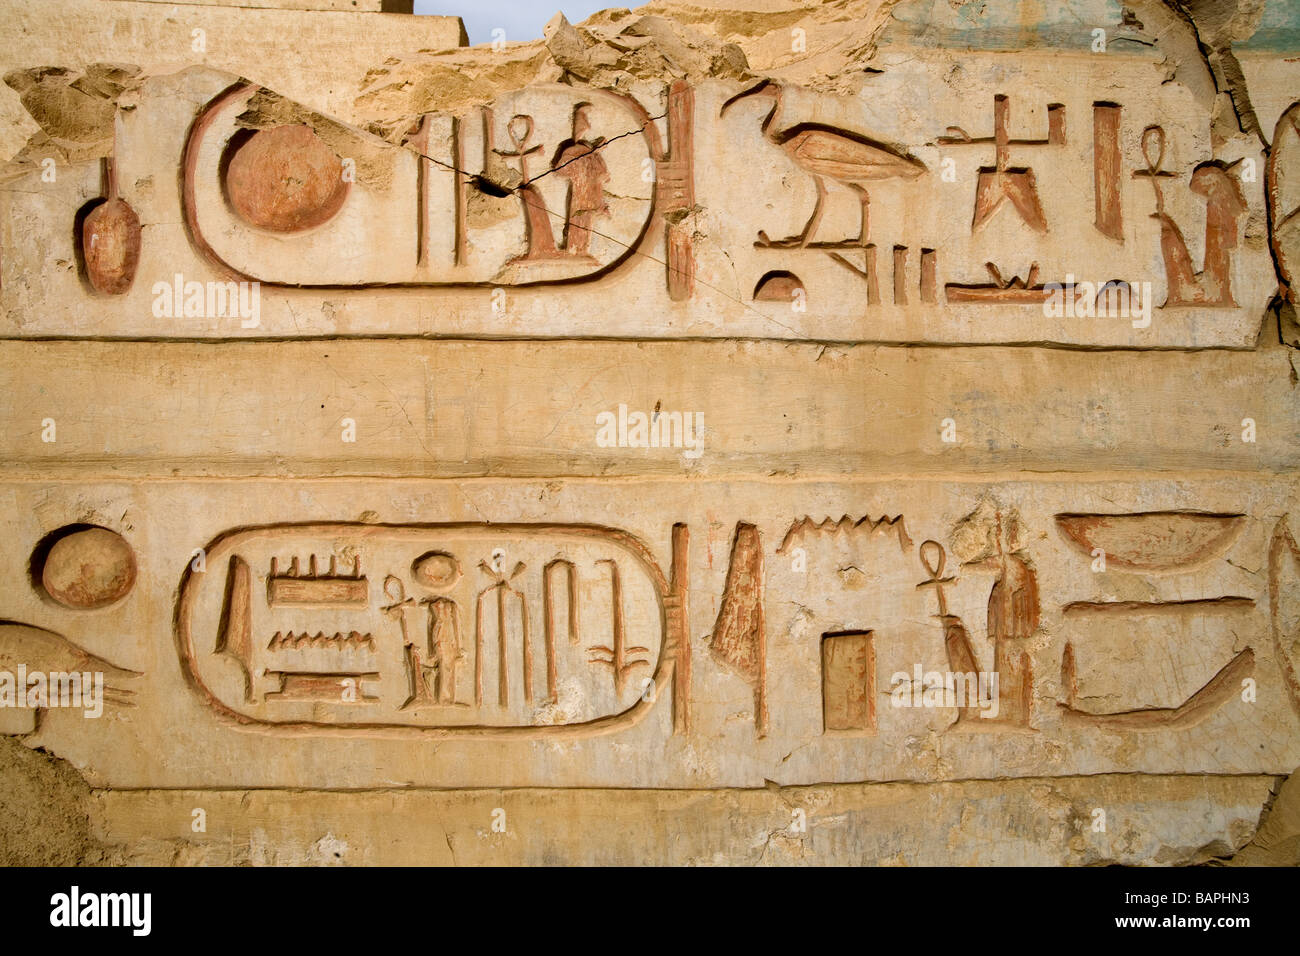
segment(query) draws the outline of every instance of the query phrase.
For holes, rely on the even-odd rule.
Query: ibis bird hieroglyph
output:
[[[924,164],[900,149],[886,145],[868,137],[825,124],[806,122],[783,128],[778,118],[782,110],[782,86],[770,80],[765,80],[728,99],[721,108],[720,115],[737,102],[751,96],[769,96],[775,101],[759,127],[765,138],[783,149],[793,162],[812,176],[817,190],[816,204],[801,233],[788,239],[769,243],[762,232],[759,237],[767,244],[806,247],[811,242],[823,213],[827,192],[826,179],[831,179],[852,189],[858,196],[861,206],[861,226],[857,244],[867,245],[869,232],[869,195],[865,184],[891,179],[915,179],[927,171]]]

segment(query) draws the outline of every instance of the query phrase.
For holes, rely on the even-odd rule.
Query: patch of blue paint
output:
[[[968,0],[955,6],[944,0],[912,0],[895,8],[881,38],[882,45],[897,44],[926,47],[980,50],[1021,50],[1031,45],[1090,51],[1094,41],[1093,30],[1099,28],[1106,30],[1108,44],[1122,42],[1126,35],[1141,36],[1136,30],[1122,26],[1123,4],[1118,0]],[[1122,44],[1126,52],[1139,52],[1149,48],[1139,41]]]
[[[1300,0],[1270,0],[1255,32],[1248,40],[1234,44],[1234,49],[1258,52],[1291,52],[1300,51]]]

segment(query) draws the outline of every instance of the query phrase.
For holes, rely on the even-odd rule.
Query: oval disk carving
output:
[[[134,553],[127,542],[118,534],[105,528],[91,527],[66,534],[54,543],[45,559],[41,575],[41,584],[49,596],[63,606],[75,609],[96,609],[115,603],[130,591],[135,581],[137,569]]]
[[[298,232],[324,224],[339,212],[347,196],[349,184],[344,179],[342,161],[307,125],[277,127],[259,131],[237,148],[230,162],[226,178],[227,195],[236,212],[252,225],[279,233]]]
[[[434,589],[440,589],[454,586],[461,576],[460,564],[454,556],[446,552],[432,551],[416,559],[412,566],[412,574],[415,580],[422,585]]]

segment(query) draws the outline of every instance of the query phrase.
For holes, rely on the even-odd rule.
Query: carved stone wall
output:
[[[572,25],[557,15],[541,41],[466,47],[460,22],[322,2],[165,6],[143,0],[60,0],[61,20],[0,0],[0,149],[0,525],[0,707],[6,799],[61,823],[62,842],[33,849],[10,827],[4,860],[168,863],[1190,863],[1235,856],[1256,863],[1289,839],[1274,794],[1300,761],[1300,422],[1293,278],[1300,252],[1300,4],[1086,3],[654,3]],[[598,834],[569,825],[593,814],[611,822]],[[397,840],[410,814],[434,823]]]

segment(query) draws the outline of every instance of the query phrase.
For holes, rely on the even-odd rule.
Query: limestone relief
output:
[[[948,82],[940,67],[953,55],[941,44],[913,49],[904,2],[873,34],[880,48],[858,94],[846,96],[769,77],[746,83],[702,74],[617,88],[568,83],[530,83],[466,105],[425,99],[418,113],[334,118],[275,89],[200,67],[152,79],[125,70],[110,87],[98,71],[56,80],[99,90],[116,134],[76,254],[89,294],[119,299],[95,334],[175,338],[386,335],[675,338],[679,335],[944,344],[1025,343],[1146,348],[1251,347],[1274,290],[1290,282],[1286,249],[1289,112],[1276,121],[1277,149],[1215,131],[1196,64],[1185,64],[1178,83],[1160,83],[1157,50],[1176,39],[1127,22],[1128,44],[1057,52],[1070,70],[976,45],[962,54],[962,84]],[[57,83],[45,70],[10,72],[31,116],[52,130],[64,121],[48,95]],[[255,323],[204,293],[228,282],[257,285],[262,296]],[[186,254],[165,257],[140,245],[151,223],[185,222]],[[90,335],[74,313],[43,317],[38,335]],[[38,214],[30,190],[16,181],[4,197],[18,218]],[[82,162],[55,193],[84,194],[95,164]],[[66,231],[37,236],[33,254],[65,256]],[[630,303],[617,317],[599,314],[609,294]],[[11,312],[35,289],[7,295]],[[1271,249],[1258,238],[1272,221]],[[181,191],[159,188],[179,175]]]
[[[1293,855],[1300,744],[1300,320],[1300,0],[833,0],[664,0],[526,24],[522,11],[485,36],[488,0],[419,12],[409,0],[0,0],[0,766],[0,862],[651,864],[1193,864]]]
[[[221,716],[271,731],[324,733],[333,729],[420,730],[467,735],[593,733],[628,725],[653,703],[657,686],[670,696],[674,661],[682,644],[679,594],[636,541],[617,531],[589,526],[506,525],[378,526],[340,524],[271,526],[234,531],[205,549],[206,558],[226,573],[186,575],[177,612],[178,640],[193,685]]]
[[[765,763],[802,740],[800,760],[763,770],[795,783],[818,779],[875,780],[979,773],[994,738],[1004,773],[1043,773],[1031,756],[1044,739],[1070,748],[1056,774],[1092,767],[1164,767],[1175,739],[1183,766],[1228,760],[1243,773],[1271,759],[1272,750],[1223,748],[1218,736],[1228,727],[1267,721],[1292,729],[1269,745],[1290,755],[1297,736],[1293,603],[1287,595],[1298,562],[1287,516],[1295,490],[1279,481],[1256,489],[1249,508],[1225,508],[1229,486],[1205,482],[1189,490],[1208,507],[1073,511],[1070,500],[1152,500],[1158,485],[1081,486],[1079,491],[1032,483],[905,489],[886,483],[798,487],[749,502],[736,522],[706,521],[698,505],[670,507],[683,519],[670,528],[620,530],[582,520],[619,499],[616,488],[574,487],[565,521],[406,522],[245,522],[210,537],[190,537],[185,524],[152,519],[128,539],[106,527],[71,525],[36,548],[29,597],[9,603],[6,645],[16,655],[39,634],[50,665],[110,652],[119,701],[159,717],[179,706],[205,746],[236,753],[311,749],[357,738],[396,748],[434,775],[450,771],[464,785],[559,779],[586,786],[633,782],[596,756],[631,743],[653,749],[637,778],[671,786],[689,779],[671,754],[682,746],[718,755],[735,746]],[[519,778],[424,747],[423,740],[479,749],[551,741],[563,747]],[[213,522],[247,511],[217,485],[151,493],[142,506],[163,516],[173,495],[200,495]],[[921,772],[893,749],[925,732],[949,737],[946,768]],[[87,730],[61,719],[42,723],[45,739],[75,748],[115,732],[110,723]],[[879,513],[813,517],[836,498],[893,502]],[[180,577],[174,612],[155,613],[150,594]],[[316,491],[321,502],[376,491],[369,483]],[[719,763],[714,783],[743,786],[748,777]],[[642,497],[669,504],[673,485],[651,483]],[[579,740],[597,763],[564,763]],[[165,552],[137,550],[144,537],[174,542]],[[153,659],[143,675],[118,663]],[[122,627],[139,639],[106,643]],[[269,502],[284,495],[260,482]],[[505,486],[526,497],[534,485]]]
[[[396,164],[393,187],[386,195],[355,181],[341,157],[303,124],[250,131],[238,124],[251,99],[266,92],[244,84],[225,91],[203,107],[186,141],[183,173],[186,221],[193,241],[213,265],[264,285],[336,288],[532,285],[588,281],[626,261],[643,242],[658,202],[668,214],[689,186],[690,164],[681,142],[671,156],[649,114],[632,98],[604,91],[576,92],[567,88],[533,88],[463,116],[423,115]],[[354,260],[359,237],[367,247],[391,250],[369,264],[357,263],[354,282],[339,281],[338,263]],[[689,90],[670,98],[669,127],[681,131],[690,123]],[[676,160],[678,170],[661,197],[657,179],[641,173]],[[404,255],[392,254],[398,243],[406,247]]]

